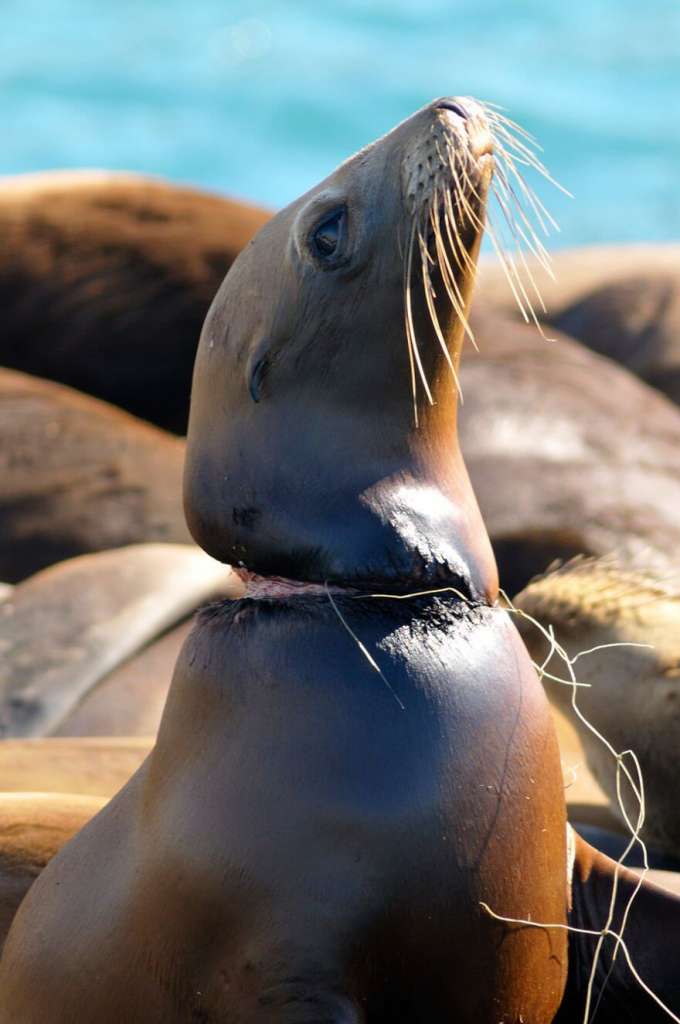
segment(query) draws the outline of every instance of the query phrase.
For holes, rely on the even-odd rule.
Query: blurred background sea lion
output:
[[[0,331],[0,365],[56,380],[98,397],[176,433],[185,433],[189,386],[198,334],[214,293],[239,251],[270,216],[266,211],[250,205],[138,175],[101,172],[54,172],[0,179],[0,233],[5,243],[0,251],[0,299],[4,311]]]

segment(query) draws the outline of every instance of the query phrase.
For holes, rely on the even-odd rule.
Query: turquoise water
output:
[[[499,103],[542,141],[548,166],[576,198],[541,191],[563,228],[553,245],[605,241],[680,238],[680,0],[423,0],[316,0],[252,0],[248,4],[214,0],[3,0],[0,10],[0,110],[3,125],[0,172],[11,173],[57,167],[97,166],[157,173],[279,207],[326,175],[339,161],[438,94],[470,94]]]

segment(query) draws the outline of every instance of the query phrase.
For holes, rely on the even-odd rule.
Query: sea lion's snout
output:
[[[426,118],[414,123],[414,129],[404,145],[402,164],[402,185],[408,211],[429,215],[431,207],[438,205],[443,219],[446,205],[444,191],[448,192],[456,212],[451,214],[452,228],[474,227],[472,234],[477,235],[482,227],[482,212],[493,166],[494,140],[485,106],[470,97],[444,97],[433,101],[417,116]]]
[[[476,160],[493,155],[495,147],[494,140],[483,106],[477,101],[469,97],[459,98],[445,98],[434,101],[433,106],[436,111],[441,113],[452,122],[453,130],[460,133],[461,121],[465,123],[464,128],[471,155]]]

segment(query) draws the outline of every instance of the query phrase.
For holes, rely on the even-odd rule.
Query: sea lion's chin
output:
[[[194,539],[212,556],[263,577],[400,591],[451,586],[475,600],[494,601],[497,587],[494,559],[458,448],[456,429],[456,371],[471,293],[492,161],[482,109],[470,101],[435,101],[337,169],[334,174],[272,219],[239,257],[220,290],[206,319],[195,367],[185,473],[185,513]]]

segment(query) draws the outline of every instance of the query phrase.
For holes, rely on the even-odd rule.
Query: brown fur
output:
[[[146,541],[190,542],[181,506],[181,488],[184,442],[113,407],[63,386],[13,371],[0,370],[0,580],[18,581],[50,564],[75,555]]]
[[[0,364],[57,380],[109,401],[177,433],[185,431],[192,366],[201,324],[212,298],[235,257],[270,215],[264,210],[215,195],[132,174],[55,172],[0,180],[0,302],[3,312],[0,328]]]
[[[676,403],[680,403],[680,247],[676,244],[633,244],[615,246],[598,246],[557,252],[553,257],[554,281],[541,276],[541,289],[546,306],[543,322],[577,339],[594,351],[617,361],[666,394]],[[506,292],[499,268],[488,263],[481,268],[479,291],[486,308],[498,308],[515,317],[516,312]],[[529,261],[535,272],[540,275],[539,261]]]
[[[534,328],[497,315],[480,314],[473,319],[480,350],[463,361],[461,377],[465,400],[460,417],[461,446],[499,565],[501,584],[512,595],[557,558],[568,559],[576,555],[604,556],[616,551],[624,566],[642,562],[662,575],[677,570],[676,552],[680,546],[680,444],[680,412],[663,396],[609,360],[590,352],[573,340],[555,333],[551,342],[544,341]]]

